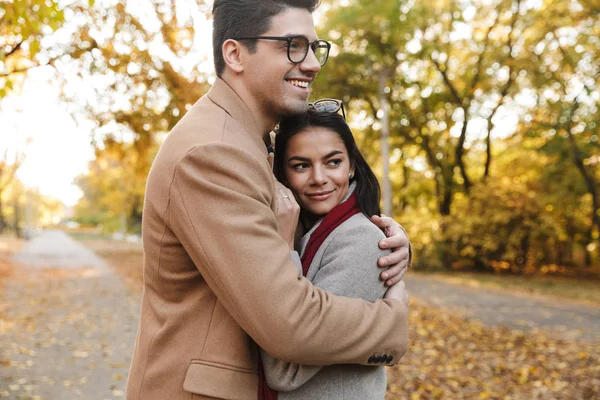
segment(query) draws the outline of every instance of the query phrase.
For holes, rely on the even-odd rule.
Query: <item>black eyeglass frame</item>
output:
[[[288,59],[291,63],[295,64],[299,64],[303,62],[306,58],[308,54],[308,50],[310,47],[315,55],[315,50],[319,44],[325,44],[327,49],[327,53],[321,65],[324,66],[328,59],[331,48],[331,43],[325,40],[319,39],[311,42],[304,36],[299,35],[295,36],[282,37],[276,36],[266,36],[244,37],[236,38],[233,40],[268,40],[287,41],[287,53]],[[290,50],[291,42],[296,39],[304,39],[306,42],[305,51],[304,55],[300,61],[293,61],[291,57]]]
[[[343,101],[338,99],[328,98],[322,98],[324,99],[320,99],[313,102],[308,102],[308,106],[313,109],[320,112],[327,112],[336,113],[341,109],[344,120],[346,120],[346,116],[344,108]],[[316,107],[319,103],[323,103],[321,102],[332,102],[336,104],[337,105],[337,109],[329,111],[327,110],[320,110]]]

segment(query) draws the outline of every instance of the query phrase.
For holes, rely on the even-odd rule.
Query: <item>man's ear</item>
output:
[[[233,72],[238,73],[243,72],[244,68],[244,52],[247,52],[247,49],[238,41],[232,39],[228,39],[223,43],[222,48],[223,57],[226,64]]]

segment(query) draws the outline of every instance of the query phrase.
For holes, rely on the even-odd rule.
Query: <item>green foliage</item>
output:
[[[64,22],[64,12],[56,0],[18,0],[0,2],[0,98],[4,97],[14,89],[14,85],[22,80],[22,74],[29,69],[38,65],[36,57],[42,49],[42,39],[59,28]]]
[[[85,193],[85,204],[78,208],[78,219],[101,224],[107,233],[124,229],[132,231],[140,230],[145,181],[160,138],[173,127],[197,99],[209,89],[208,77],[196,68],[189,72],[179,59],[193,57],[197,49],[194,45],[197,34],[194,25],[199,11],[183,20],[178,19],[181,13],[176,2],[152,1],[140,4],[140,9],[131,6],[132,2],[120,1],[113,7],[107,8],[99,3],[78,10],[81,21],[69,50],[78,78],[84,80],[93,79],[104,84],[96,87],[98,99],[102,99],[101,104],[92,98],[80,98],[77,90],[65,91],[65,100],[84,106],[89,118],[98,123],[93,136],[97,159],[90,164],[90,172],[76,181]],[[202,3],[195,3],[194,7],[204,7]]]
[[[498,180],[492,178],[484,184],[478,184],[470,197],[456,202],[456,213],[449,222],[445,237],[452,250],[451,258],[460,266],[496,269],[511,269],[515,272],[521,272],[527,268],[535,270],[535,266],[556,263],[558,258],[554,250],[560,248],[559,238],[564,237],[563,231],[552,214],[546,210],[544,200],[536,196],[537,191],[530,183],[515,179],[503,178]]]
[[[381,177],[381,103],[380,78],[384,77],[384,95],[390,106],[390,176],[396,217],[408,228],[419,266],[504,269],[520,273],[557,265],[569,268],[597,263],[600,246],[599,131],[600,26],[596,23],[599,11],[589,0],[528,2],[523,0],[448,0],[420,1],[358,0],[341,2],[326,1],[318,35],[335,43],[330,59],[317,80],[313,97],[343,98],[356,138],[367,160]],[[203,69],[186,67],[198,44],[198,14],[177,12],[182,3],[150,0],[144,13],[139,13],[122,0],[110,9],[97,4],[78,10],[82,21],[69,51],[81,78],[109,83],[98,89],[98,101],[83,100],[88,115],[99,124],[94,136],[97,152],[89,173],[78,180],[86,196],[77,209],[81,222],[101,223],[106,231],[122,229],[124,217],[130,230],[140,221],[145,179],[160,139],[209,87],[210,76]],[[201,11],[210,11],[204,2],[199,2]],[[66,98],[81,103],[74,93]],[[506,123],[508,117],[516,119],[514,126]]]
[[[108,84],[98,87],[98,97],[104,99],[106,103],[99,106],[96,101],[84,98],[83,103],[92,119],[99,123],[98,131],[102,131],[105,126],[116,123],[120,125],[116,130],[111,126],[111,131],[131,133],[137,150],[142,152],[150,148],[154,137],[169,131],[185,113],[209,88],[208,77],[195,68],[189,73],[179,59],[193,56],[197,49],[193,47],[196,36],[193,15],[183,21],[178,19],[179,11],[176,2],[169,3],[153,0],[143,4],[147,13],[139,12],[126,1],[118,1],[115,7],[107,8],[99,4],[80,11],[83,22],[76,33],[70,51],[80,78],[86,80],[91,78]],[[110,139],[118,142],[126,141],[116,132]],[[81,102],[74,93],[67,96],[67,100]]]
[[[319,36],[332,38],[338,47],[318,79],[316,97],[335,97],[343,99],[357,122],[354,130],[364,153],[378,172],[381,106],[377,89],[379,72],[392,71],[387,90],[391,111],[392,179],[397,216],[408,228],[421,266],[495,268],[502,265],[518,272],[551,263],[566,265],[590,264],[598,254],[600,222],[599,197],[598,141],[600,50],[598,10],[585,2],[544,1],[541,5],[515,0],[493,2],[440,0],[435,2],[389,1],[351,1],[342,6],[331,3]],[[520,120],[514,130],[504,126],[501,113],[517,115]]]
[[[145,168],[154,157],[157,147],[153,146],[148,153],[140,154],[135,148],[135,144],[125,144],[106,139],[103,144],[103,148],[96,151],[96,158],[89,165],[89,172],[77,178],[76,183],[84,193],[84,198],[76,208],[76,221],[85,224],[102,225],[103,232],[129,231],[140,232],[141,217],[147,173]],[[141,157],[148,158],[142,161]]]

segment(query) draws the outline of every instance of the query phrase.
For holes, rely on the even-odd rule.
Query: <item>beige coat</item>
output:
[[[280,237],[274,212],[276,183],[268,163],[263,137],[246,105],[224,81],[218,79],[209,93],[197,102],[170,133],[155,159],[149,175],[143,214],[144,288],[140,325],[129,376],[127,395],[128,400],[254,399],[257,392],[257,343],[269,353],[281,360],[311,365],[354,363],[367,365],[383,353],[393,357],[392,364],[398,361],[407,349],[407,338],[402,334],[407,316],[406,306],[398,301],[379,301],[372,303],[358,299],[337,297],[315,287],[306,279],[298,276],[286,242]]]

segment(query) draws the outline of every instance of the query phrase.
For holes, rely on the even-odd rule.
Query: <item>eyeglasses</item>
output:
[[[258,36],[254,37],[241,37],[234,40],[270,40],[283,41],[287,42],[287,54],[289,61],[295,64],[298,64],[303,62],[307,56],[309,47],[310,47],[321,66],[325,65],[328,58],[329,52],[331,47],[330,43],[324,40],[317,40],[310,42],[306,37],[302,36],[279,37],[277,36]]]
[[[307,103],[309,107],[319,112],[324,112],[337,113],[341,109],[344,120],[346,117],[344,108],[342,100],[327,98],[325,99],[321,99],[314,102]]]

